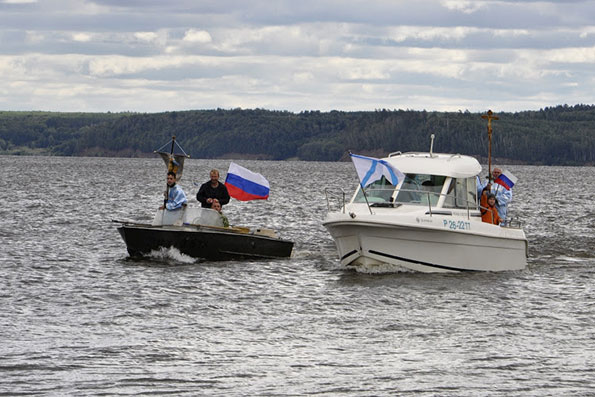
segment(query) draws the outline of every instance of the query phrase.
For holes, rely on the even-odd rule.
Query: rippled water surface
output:
[[[509,166],[518,179],[511,213],[523,220],[530,245],[529,268],[519,272],[456,274],[362,274],[340,267],[332,240],[320,223],[326,212],[325,187],[351,191],[357,182],[351,163],[323,163],[244,161],[238,163],[265,175],[271,183],[271,200],[242,203],[233,200],[224,210],[233,225],[272,227],[296,243],[292,259],[220,263],[195,260],[168,249],[137,261],[129,258],[112,219],[151,220],[165,186],[163,162],[159,159],[0,157],[3,204],[0,225],[0,395],[215,395],[476,396],[587,396],[595,391],[595,208],[593,204],[595,168]],[[227,171],[228,161],[188,160],[181,185],[192,198],[212,167]]]

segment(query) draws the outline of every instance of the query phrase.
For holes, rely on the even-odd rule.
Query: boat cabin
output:
[[[383,177],[365,188],[365,196],[360,186],[357,190],[351,202],[356,203],[367,203],[374,207],[395,207],[403,204],[442,208],[477,209],[479,204],[477,194],[477,176],[481,171],[481,167],[475,158],[456,154],[414,153],[403,153],[397,152],[390,155],[385,160],[405,175],[396,187]]]

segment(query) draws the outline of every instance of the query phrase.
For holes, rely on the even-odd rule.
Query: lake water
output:
[[[518,179],[510,212],[524,222],[529,242],[529,267],[522,271],[499,273],[429,274],[400,273],[364,274],[340,267],[332,240],[320,223],[326,212],[325,187],[351,191],[358,181],[351,163],[238,161],[242,165],[266,176],[272,187],[269,201],[240,203],[234,200],[223,209],[233,225],[272,227],[296,243],[292,258],[284,260],[229,262],[200,262],[169,249],[139,260],[130,260],[112,219],[151,220],[165,186],[165,167],[160,159],[66,158],[0,156],[2,188],[0,235],[0,395],[122,395],[295,396],[300,395],[369,396],[587,396],[595,391],[595,208],[593,204],[595,168],[508,166]],[[181,185],[194,202],[199,183],[205,182],[212,167],[226,171],[230,161],[188,160]]]

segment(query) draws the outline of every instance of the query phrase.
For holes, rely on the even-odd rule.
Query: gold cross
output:
[[[490,110],[488,110],[486,115],[482,115],[481,117],[488,120],[488,134],[491,138],[492,131],[491,122],[492,120],[496,120],[500,119],[496,116],[494,116],[492,111]]]

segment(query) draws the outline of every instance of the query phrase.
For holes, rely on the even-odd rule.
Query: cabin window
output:
[[[383,175],[381,179],[376,181],[369,185],[365,188],[365,192],[367,197],[367,200],[370,204],[375,203],[388,203],[392,202],[392,196],[394,192],[395,186],[390,183]],[[360,186],[357,191],[357,193],[353,201],[357,203],[366,202],[366,198],[363,193]]]
[[[470,178],[453,178],[447,192],[444,204],[444,208],[476,208],[476,177]]]
[[[469,177],[471,178],[467,178],[467,199],[469,203],[469,207],[472,208],[477,208],[477,178],[475,177]]]
[[[405,177],[395,201],[399,203],[403,203],[427,205],[430,204],[434,206],[436,205],[439,199],[446,177],[444,176],[424,174],[415,174],[407,173]]]

